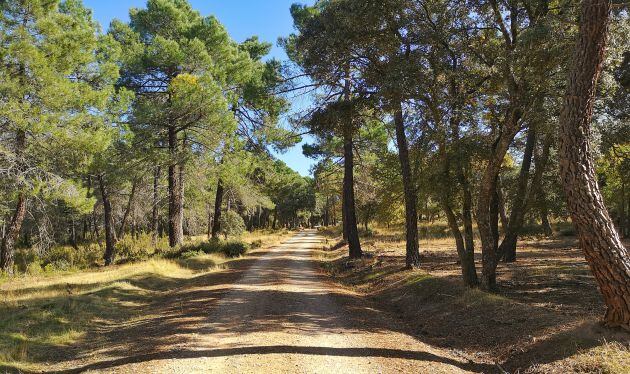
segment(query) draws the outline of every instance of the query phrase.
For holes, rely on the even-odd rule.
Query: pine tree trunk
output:
[[[221,229],[221,217],[223,200],[224,192],[223,181],[219,178],[217,185],[215,200],[214,210],[213,223],[211,234],[211,239],[218,239],[219,234]],[[274,229],[275,227],[275,216],[274,218]]]
[[[82,240],[84,243],[87,239],[88,233],[89,233],[91,229],[89,216],[85,216],[83,220]],[[88,175],[87,180],[86,197],[89,199],[91,196],[91,177],[89,176]]]
[[[511,263],[516,261],[516,248],[519,233],[523,225],[524,219],[527,209],[527,191],[533,155],[536,142],[536,132],[535,128],[530,126],[528,131],[527,138],[517,185],[517,189],[512,206],[508,223],[504,238],[499,248],[499,256],[502,256],[505,262]]]
[[[103,204],[104,216],[105,236],[106,248],[104,256],[105,265],[109,266],[114,263],[115,255],[115,247],[117,240],[114,226],[113,213],[110,198],[103,175],[98,176],[99,185],[101,193],[101,197]]]
[[[535,169],[534,177],[532,179],[532,186],[529,191],[526,204],[528,206],[534,205],[538,210],[538,212],[541,222],[542,229],[545,236],[549,237],[553,235],[553,230],[549,221],[546,194],[543,188],[543,179],[545,170],[549,160],[551,147],[553,140],[553,135],[548,132],[543,141],[542,155],[537,152],[534,153]]]
[[[353,177],[354,164],[353,143],[352,132],[350,128],[346,128],[344,132],[344,173],[343,190],[344,196],[343,200],[344,210],[344,220],[346,224],[346,233],[349,246],[349,254],[350,258],[362,258],[362,250],[360,244],[357,225],[354,190],[354,175]]]
[[[125,230],[130,213],[132,209],[137,186],[137,182],[133,180],[131,191],[123,216],[117,235],[118,239],[122,239],[125,233]]]
[[[21,228],[26,214],[27,198],[25,194],[21,192],[18,195],[15,208],[11,220],[0,245],[0,269],[8,274],[13,274],[14,258],[15,246],[20,234]],[[22,130],[16,131],[15,146],[15,153],[17,161],[17,170],[23,170],[22,153],[26,146],[26,133]]]
[[[420,266],[420,260],[418,236],[418,226],[417,201],[416,192],[411,173],[409,157],[408,144],[405,130],[402,104],[400,102],[393,119],[396,127],[396,137],[403,184],[405,205],[406,233],[406,269],[412,269]]]
[[[19,237],[20,231],[25,217],[27,202],[26,197],[23,193],[19,193],[13,215],[2,241],[0,249],[0,268],[8,274],[13,274],[14,256],[16,242]]]
[[[598,79],[604,58],[610,9],[610,3],[606,0],[584,0],[582,4],[579,32],[573,60],[573,66],[569,74],[567,90],[560,118],[559,152],[560,158],[560,172],[567,199],[567,205],[577,232],[581,246],[603,296],[607,309],[604,321],[610,326],[620,326],[630,331],[630,254],[622,243],[604,204],[597,181],[589,142],[593,103]]]
[[[159,204],[159,189],[160,167],[156,166],[154,170],[152,202],[151,230],[154,244],[155,242],[156,244],[158,236]]]
[[[170,159],[168,171],[169,207],[169,243],[170,247],[175,247],[183,243],[183,196],[181,196],[179,162],[177,161],[178,155],[177,133],[174,127],[170,126],[168,130],[168,135]]]

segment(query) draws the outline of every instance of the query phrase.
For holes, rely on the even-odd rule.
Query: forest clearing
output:
[[[630,13],[628,2],[612,0],[280,0],[269,1],[135,0],[126,3],[91,0],[0,0],[0,372],[47,372],[388,373],[630,373]]]

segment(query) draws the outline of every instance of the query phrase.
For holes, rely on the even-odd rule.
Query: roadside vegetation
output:
[[[146,253],[147,257],[134,261],[121,261],[119,265],[108,267],[91,267],[78,263],[68,267],[58,268],[49,267],[43,271],[38,271],[0,280],[0,370],[15,370],[38,371],[45,370],[44,362],[57,360],[62,357],[72,357],[72,351],[86,344],[97,347],[104,331],[113,329],[117,326],[131,323],[139,318],[147,318],[146,312],[154,306],[158,308],[163,299],[169,297],[175,290],[192,286],[203,276],[229,269],[231,261],[235,261],[248,250],[254,250],[273,246],[293,235],[290,231],[265,231],[245,234],[238,240],[208,242],[207,238],[197,238],[184,245],[179,252]]]
[[[605,308],[598,293],[595,281],[580,250],[575,236],[560,235],[543,239],[525,235],[518,248],[521,258],[518,264],[501,264],[497,270],[501,287],[493,294],[466,287],[459,279],[459,266],[453,238],[431,233],[444,224],[420,225],[420,231],[430,234],[420,235],[421,257],[422,265],[415,271],[405,271],[405,251],[404,232],[398,228],[377,227],[360,235],[366,256],[358,260],[349,260],[339,230],[325,229],[319,231],[327,237],[327,245],[318,254],[323,270],[337,281],[371,299],[393,315],[402,317],[408,331],[422,341],[451,350],[462,357],[475,363],[494,365],[498,371],[529,373],[626,373],[630,368],[630,342],[626,333],[607,329],[598,322]],[[558,231],[566,225],[560,224],[553,227]],[[482,260],[477,255],[476,264]]]

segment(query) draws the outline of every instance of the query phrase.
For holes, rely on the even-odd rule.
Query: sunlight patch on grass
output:
[[[152,259],[148,261],[71,274],[22,276],[11,279],[0,285],[0,366],[31,370],[33,365],[47,360],[53,349],[73,344],[84,339],[88,330],[97,326],[122,322],[135,317],[159,294],[180,287],[182,281],[216,270],[227,261],[223,256],[212,254],[181,260]]]
[[[536,374],[541,373],[563,373],[590,373],[613,374],[625,374],[630,372],[630,346],[619,343],[606,342],[596,347],[582,351],[570,357],[563,360],[543,365],[536,366],[527,371],[527,373]]]

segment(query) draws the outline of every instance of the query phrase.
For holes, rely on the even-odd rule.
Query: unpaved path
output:
[[[147,373],[180,373],[203,372],[230,373],[408,373],[473,372],[481,370],[446,351],[429,346],[404,333],[400,322],[376,309],[360,296],[330,282],[317,271],[317,263],[312,257],[312,251],[321,247],[322,239],[313,231],[305,231],[280,246],[253,254],[250,264],[245,262],[231,275],[225,275],[222,283],[220,274],[204,280],[209,284],[198,284],[179,291],[177,296],[161,307],[164,313],[117,331],[102,352],[91,352],[75,363],[70,371],[93,371]]]

